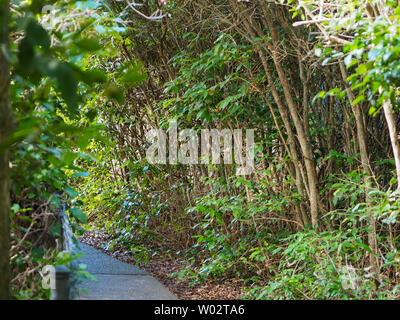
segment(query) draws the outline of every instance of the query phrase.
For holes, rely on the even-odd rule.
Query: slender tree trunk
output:
[[[299,193],[302,194],[302,187],[300,181],[301,163],[297,156],[295,137],[294,133],[291,128],[289,117],[289,113],[293,120],[304,159],[307,176],[307,182],[306,177],[302,177],[310,203],[311,222],[314,227],[318,224],[318,210],[319,194],[317,184],[317,176],[311,144],[308,140],[303,125],[297,112],[297,108],[292,97],[287,79],[279,60],[276,55],[276,50],[270,43],[266,42],[267,45],[274,62],[279,78],[284,90],[284,96],[288,106],[289,112],[287,112],[286,108],[282,103],[270,72],[265,54],[261,48],[257,50],[267,76],[268,84],[283,120],[287,131],[289,145],[292,152],[292,156],[296,169],[296,183]],[[264,37],[263,32],[257,24],[253,20],[245,10],[240,13],[244,16],[243,22],[249,34],[256,39],[255,31],[259,37]],[[278,45],[278,41],[275,29],[270,20],[267,18],[267,23],[272,35],[274,45]],[[235,1],[231,1],[233,7],[239,8]]]
[[[277,73],[283,88],[285,99],[287,103],[289,111],[293,120],[304,159],[308,181],[311,218],[311,222],[314,227],[318,225],[318,211],[319,193],[317,185],[317,176],[314,158],[310,141],[307,138],[307,133],[305,132],[303,124],[298,114],[297,108],[292,96],[289,84],[279,59],[276,53],[276,49],[278,45],[278,39],[274,25],[270,19],[266,19],[269,28],[271,32],[275,47],[274,48],[268,43]]]
[[[357,136],[363,170],[366,175],[364,179],[366,186],[365,192],[367,205],[371,202],[369,194],[372,171],[370,166],[365,135],[365,129],[362,112],[359,104],[355,104],[352,109],[356,120]],[[374,271],[378,272],[377,248],[376,231],[376,220],[373,216],[371,211],[370,213],[369,222],[368,243],[372,251],[372,254],[370,254],[370,263]],[[342,76],[350,102],[353,103],[355,98],[353,93],[347,81],[347,74],[346,69],[343,62],[340,62],[340,68]]]
[[[0,150],[0,299],[5,299],[9,298],[9,283],[10,277],[9,254],[9,212],[10,208],[9,189],[9,167],[8,150]],[[9,98],[9,91],[10,75],[8,62],[4,54],[4,49],[8,51],[8,1],[0,0],[0,46],[3,50],[0,49],[0,144],[2,143],[11,130],[12,114]]]
[[[398,135],[395,122],[392,108],[391,104],[389,100],[387,100],[383,102],[383,107],[386,120],[388,127],[393,153],[395,161],[397,181],[397,190],[400,190],[400,148],[398,139]]]

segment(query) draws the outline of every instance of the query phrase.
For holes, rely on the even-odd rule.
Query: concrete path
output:
[[[80,264],[88,265],[86,269],[99,280],[97,281],[88,280],[78,285],[78,290],[88,290],[88,292],[78,292],[78,299],[81,300],[177,300],[177,298],[160,283],[146,272],[135,266],[117,260],[98,250],[83,243],[79,243],[78,252],[86,255],[76,261]]]

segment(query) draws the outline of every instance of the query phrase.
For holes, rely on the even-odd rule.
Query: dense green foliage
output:
[[[392,299],[400,297],[399,187],[400,159],[396,149],[399,118],[398,114],[400,7],[395,1],[338,1],[336,5],[319,1],[173,1],[143,1],[144,6],[131,7],[126,1],[38,1],[13,3],[10,60],[12,68],[11,98],[15,115],[15,131],[2,145],[11,149],[13,265],[15,297],[45,297],[32,275],[23,273],[48,263],[65,263],[53,250],[60,227],[50,221],[48,212],[56,212],[64,202],[78,234],[89,227],[113,235],[109,247],[118,244],[129,249],[138,262],[147,261],[154,255],[168,255],[182,262],[182,270],[174,275],[179,279],[186,277],[194,283],[208,279],[223,281],[233,278],[243,279],[249,289],[245,299]],[[236,176],[237,164],[152,164],[145,158],[149,143],[145,133],[154,128],[166,129],[173,119],[181,129],[255,129],[255,169],[250,175]],[[57,23],[46,29],[42,27],[53,16],[39,13],[45,3],[52,3],[58,15]],[[45,229],[49,241],[29,233]],[[164,17],[157,19],[149,18],[155,11]]]
[[[167,8],[172,18],[160,23],[140,19],[121,41],[123,59],[130,59],[136,54],[144,63],[149,75],[148,81],[138,90],[134,89],[125,104],[103,107],[100,116],[116,148],[107,148],[101,142],[91,146],[103,156],[95,166],[89,165],[90,176],[81,185],[82,201],[94,224],[103,231],[114,234],[114,241],[130,249],[137,259],[146,261],[153,254],[172,254],[187,265],[176,276],[189,278],[194,282],[206,279],[222,280],[237,277],[244,279],[252,287],[247,298],[314,299],[394,298],[399,296],[398,277],[399,260],[397,227],[398,205],[395,179],[392,174],[394,164],[384,120],[378,113],[382,100],[396,93],[396,36],[397,11],[393,11],[393,25],[377,17],[372,24],[361,15],[365,8],[356,6],[358,14],[342,20],[343,25],[328,21],[323,25],[332,34],[351,26],[358,34],[341,46],[327,46],[307,35],[317,30],[312,27],[294,29],[285,21],[290,19],[285,7],[255,1],[248,4],[232,4],[223,1],[208,7],[208,1],[177,3],[170,1]],[[144,134],[148,128],[167,127],[170,120],[178,121],[179,128],[256,128],[256,171],[250,176],[235,176],[234,165],[185,166],[181,165],[151,165],[145,160],[146,140]],[[302,142],[292,135],[300,130],[290,112],[288,126],[278,103],[290,105],[291,96],[313,149],[319,190],[319,232],[310,229],[309,182]],[[365,172],[360,162],[359,130],[365,130],[370,171]],[[343,57],[349,73],[354,97],[348,96],[338,63]],[[356,126],[354,105],[359,105],[366,129]],[[285,91],[285,79],[279,76],[279,67],[283,67],[291,92]],[[267,12],[273,17],[277,30],[264,22]],[[307,19],[300,2],[293,10]],[[241,9],[255,13],[255,18],[245,15]],[[371,262],[378,259],[378,270]],[[378,49],[370,49],[371,40]]]
[[[88,62],[93,54],[103,57],[113,57],[113,46],[103,49],[99,43],[99,27],[108,36],[121,30],[119,24],[113,21],[110,13],[94,12],[100,5],[93,1],[80,2],[48,1],[35,1],[31,3],[16,1],[10,4],[13,13],[10,29],[10,35],[12,39],[9,56],[13,76],[11,82],[11,98],[15,121],[15,127],[12,134],[6,140],[2,141],[1,148],[11,148],[11,227],[12,243],[11,252],[13,296],[17,298],[40,298],[48,295],[49,291],[41,288],[39,271],[41,267],[47,264],[65,264],[71,259],[61,252],[59,242],[61,227],[57,217],[60,210],[67,210],[78,232],[84,230],[75,223],[87,223],[87,218],[76,199],[78,192],[69,185],[80,176],[87,176],[85,170],[80,167],[79,163],[94,158],[84,151],[93,139],[108,142],[107,138],[102,138],[102,126],[95,121],[97,111],[91,102],[91,97],[101,92],[106,100],[123,97],[123,86],[129,86],[142,78],[135,65],[121,66],[120,73],[124,72],[120,87],[109,81],[105,72],[99,69],[88,68]],[[50,12],[43,12],[49,16],[41,14],[44,6],[52,4]]]

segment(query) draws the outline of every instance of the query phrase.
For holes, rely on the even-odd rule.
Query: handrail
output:
[[[76,300],[76,271],[77,269],[76,262],[72,261],[68,266],[55,266],[55,288],[51,290],[51,300]],[[63,250],[73,255],[77,251],[73,239],[73,233],[67,216],[65,213],[65,204],[63,204],[63,208],[60,212],[59,216],[62,227]]]

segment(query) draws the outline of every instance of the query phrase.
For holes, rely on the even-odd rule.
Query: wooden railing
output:
[[[77,292],[76,283],[77,285],[76,274],[77,267],[76,262],[72,261],[69,265],[65,266],[64,265],[55,267],[55,288],[51,290],[51,300],[72,300],[76,299]],[[60,213],[60,222],[62,226],[62,231],[63,251],[65,251],[72,255],[73,255],[77,252],[76,247],[73,240],[73,233],[67,216],[65,213],[65,205],[63,205],[63,209]]]

